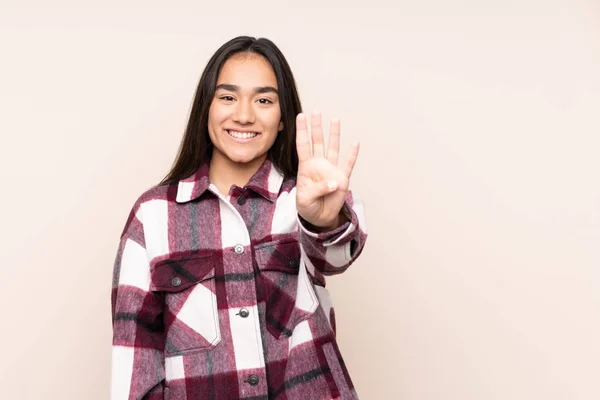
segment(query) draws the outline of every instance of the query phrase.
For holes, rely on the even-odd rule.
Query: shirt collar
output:
[[[261,166],[251,178],[245,187],[259,194],[269,201],[273,202],[277,199],[284,177],[278,170],[268,156]],[[180,203],[184,203],[198,198],[208,190],[211,184],[209,180],[209,168],[210,160],[200,166],[195,174],[178,182],[176,198],[176,202]]]

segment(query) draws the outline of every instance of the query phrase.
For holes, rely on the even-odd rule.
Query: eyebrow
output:
[[[263,87],[255,87],[254,90],[255,93],[266,93],[271,92],[277,94],[278,94],[278,90],[276,88],[269,86],[265,86]],[[238,92],[240,88],[236,85],[228,84],[220,84],[218,85],[217,85],[215,90],[221,89],[234,92]]]

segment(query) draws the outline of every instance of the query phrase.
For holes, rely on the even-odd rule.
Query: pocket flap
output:
[[[300,262],[300,250],[298,242],[294,240],[295,241],[278,242],[272,242],[259,245],[255,248],[255,252],[256,260],[260,270],[269,271],[276,271],[294,274],[298,274]]]
[[[165,292],[180,292],[206,279],[214,278],[214,266],[212,254],[190,254],[192,255],[181,256],[165,259],[156,264],[151,274],[151,279],[153,290]]]

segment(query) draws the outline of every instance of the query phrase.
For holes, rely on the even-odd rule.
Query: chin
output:
[[[250,163],[255,160],[258,159],[262,158],[265,154],[227,154],[227,157],[233,162],[239,164],[246,164]]]

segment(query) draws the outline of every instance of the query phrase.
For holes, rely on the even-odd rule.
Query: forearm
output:
[[[336,220],[329,227],[316,227],[299,216],[299,231],[302,247],[309,263],[309,269],[313,269],[325,275],[331,275],[343,272],[352,264],[361,253],[367,238],[367,234],[363,203],[348,192],[347,199]]]

